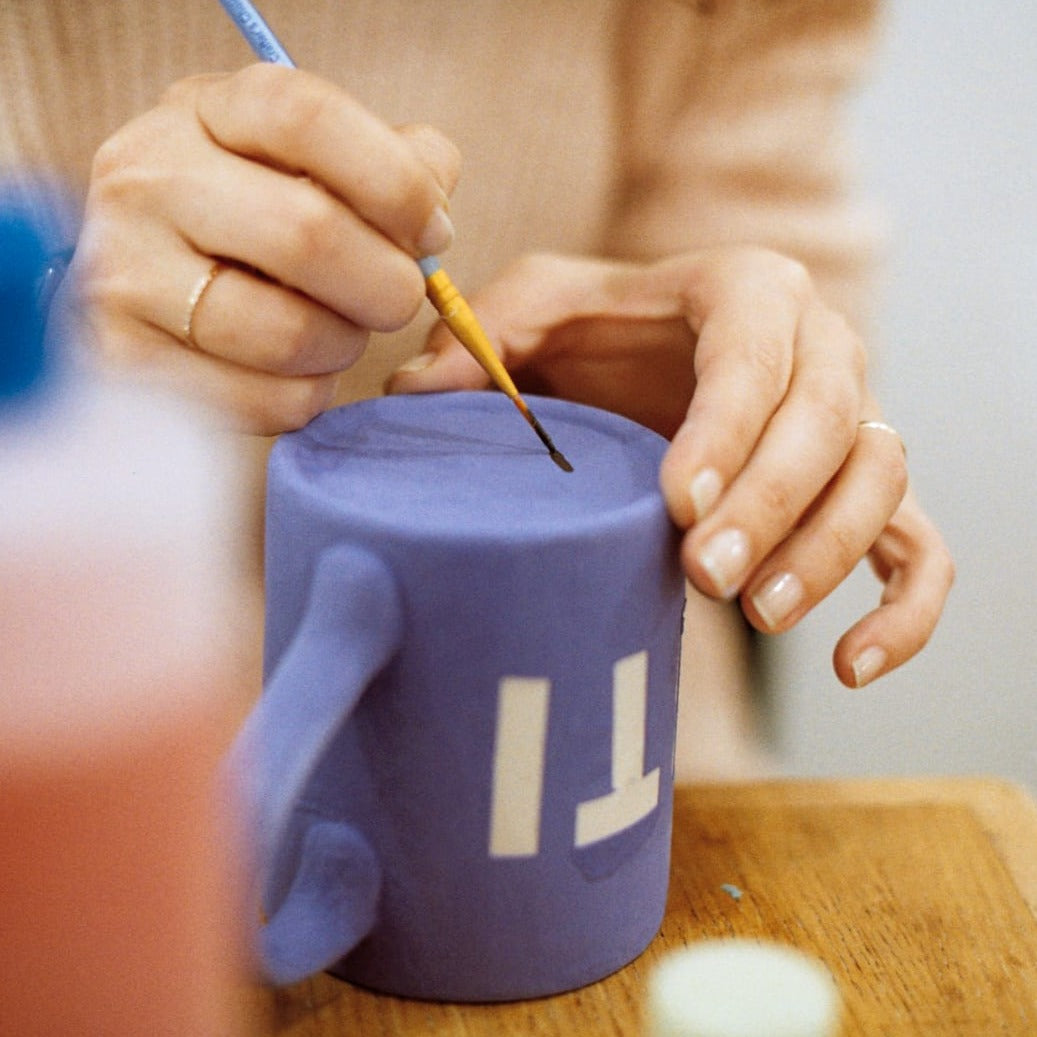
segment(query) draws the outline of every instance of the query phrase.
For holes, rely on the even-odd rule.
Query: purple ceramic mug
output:
[[[321,969],[381,991],[432,1000],[487,1001],[535,997],[575,988],[603,977],[638,956],[659,928],[667,893],[678,659],[684,588],[674,531],[656,485],[665,440],[624,418],[559,400],[534,399],[533,408],[576,470],[560,472],[505,396],[487,392],[381,398],[336,409],[280,440],[268,463],[266,689],[238,740],[237,760],[246,762],[266,923],[259,944],[270,979],[285,983]]]

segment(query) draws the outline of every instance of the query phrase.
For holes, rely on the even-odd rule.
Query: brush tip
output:
[[[523,415],[547,449],[551,458],[560,469],[570,473],[574,471],[573,467],[566,457],[558,449],[539,421],[519,395],[515,395],[511,400]]]
[[[573,467],[566,457],[558,449],[539,421],[532,413],[523,401],[519,407],[547,449],[551,458],[559,468],[566,472],[573,472]]]
[[[560,451],[555,448],[550,450],[550,456],[557,466],[564,471],[570,473],[574,471],[572,464],[568,460]]]

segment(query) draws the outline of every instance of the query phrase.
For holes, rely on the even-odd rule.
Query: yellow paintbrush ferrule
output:
[[[495,351],[470,306],[450,279],[446,271],[439,267],[425,277],[427,297],[454,335],[479,363],[497,386],[513,400],[518,397],[518,391],[508,372]]]

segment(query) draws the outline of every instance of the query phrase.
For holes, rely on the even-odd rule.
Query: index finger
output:
[[[703,277],[693,277],[688,289],[688,320],[698,337],[695,353],[696,388],[685,419],[663,461],[659,480],[673,518],[685,528],[702,519],[745,465],[790,385],[797,331],[809,282],[801,280],[798,266],[775,256],[743,254],[731,260],[739,269],[709,268]]]
[[[337,86],[308,72],[260,62],[230,76],[197,80],[195,104],[200,122],[217,143],[229,151],[319,183],[405,251],[417,257],[443,250],[450,242],[450,226],[443,210],[445,195],[432,170],[408,140]]]

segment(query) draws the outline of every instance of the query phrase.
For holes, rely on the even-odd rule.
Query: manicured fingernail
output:
[[[722,481],[719,472],[712,468],[704,468],[694,476],[689,486],[689,490],[695,514],[695,521],[701,521],[714,506],[722,491]]]
[[[442,208],[436,208],[433,212],[417,243],[421,256],[427,256],[434,255],[447,249],[453,241],[454,235],[454,227],[450,218]]]
[[[872,646],[863,650],[852,662],[852,668],[856,687],[860,688],[872,681],[884,670],[887,662],[887,653],[881,647]]]
[[[752,597],[752,603],[768,628],[772,630],[777,629],[801,602],[804,595],[804,588],[799,578],[794,573],[781,573],[769,578]]]
[[[708,574],[716,592],[726,599],[730,599],[737,593],[749,561],[749,543],[744,533],[736,529],[728,529],[714,535],[700,551],[699,562]]]
[[[423,371],[433,364],[438,354],[431,352],[426,352],[417,355],[409,359],[396,368],[396,373],[417,373]]]

